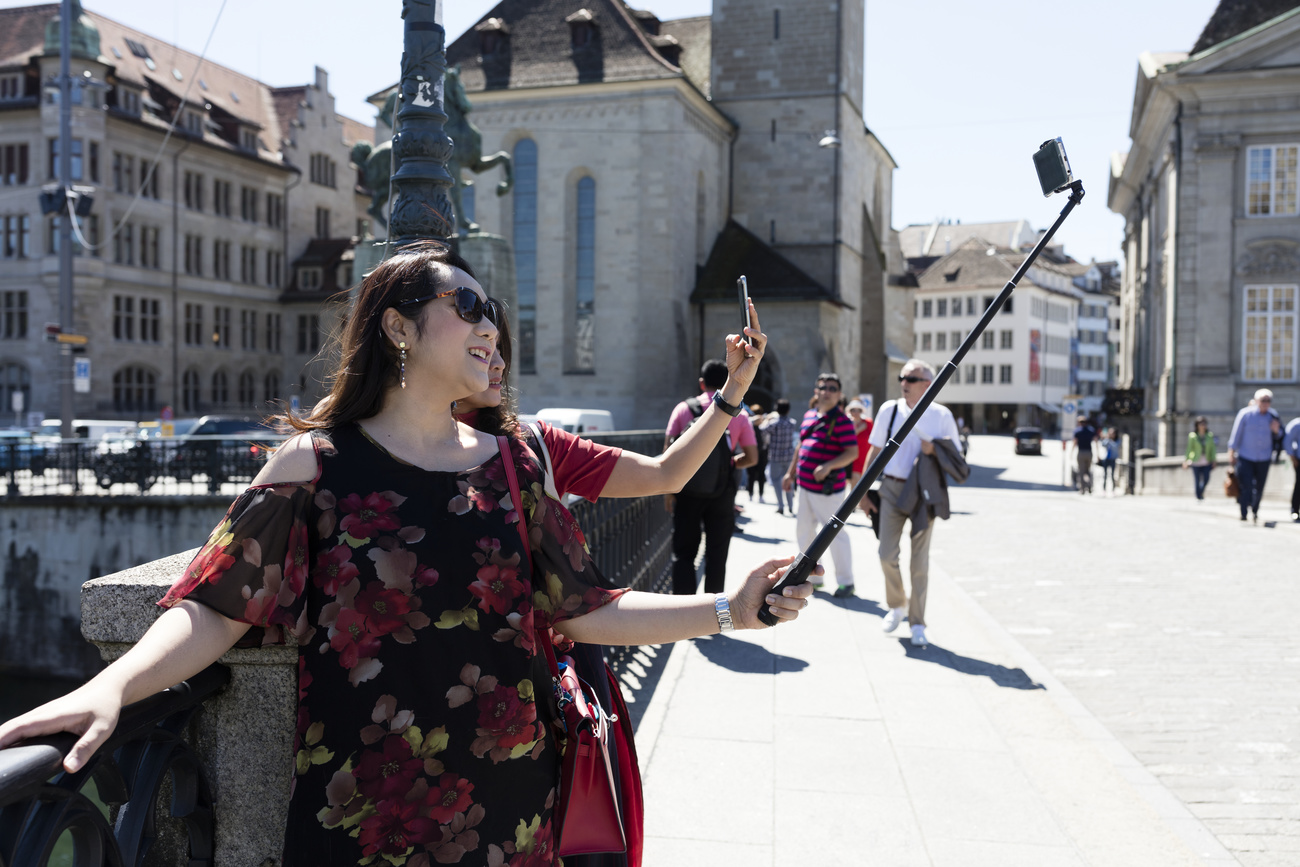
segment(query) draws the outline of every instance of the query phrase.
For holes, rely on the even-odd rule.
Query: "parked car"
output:
[[[607,432],[615,430],[612,413],[606,410],[567,408],[546,408],[538,411],[535,416],[536,420],[542,421],[554,427],[562,429],[570,433],[580,434],[586,432]]]
[[[7,473],[11,471],[29,470],[37,474],[43,473],[48,463],[44,445],[34,441],[32,435],[24,430],[0,430],[0,472]]]
[[[215,490],[227,481],[253,478],[266,460],[267,446],[285,438],[263,422],[262,418],[250,416],[203,416],[189,433],[163,443],[167,454],[167,475],[172,475],[179,481],[198,481],[197,477],[204,476],[209,490]]]
[[[1037,427],[1019,427],[1014,430],[1015,454],[1029,454],[1042,455],[1042,429]]]
[[[161,437],[162,429],[160,422],[143,422],[133,431],[115,435],[105,434],[96,447],[92,463],[97,483],[105,488],[122,483],[135,483],[142,493],[148,490],[160,475],[166,474],[171,456],[164,444],[189,433],[198,425],[200,419],[181,419],[173,422],[173,438]]]

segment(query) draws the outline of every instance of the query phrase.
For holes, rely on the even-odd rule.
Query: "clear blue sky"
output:
[[[941,217],[965,222],[1027,218],[1039,229],[1048,226],[1064,202],[1060,197],[1045,201],[1038,191],[1029,156],[1044,139],[1063,135],[1076,173],[1084,182],[1088,196],[1057,236],[1076,259],[1118,259],[1123,221],[1105,208],[1110,153],[1128,148],[1128,122],[1140,52],[1190,49],[1218,0],[1000,0],[994,4],[958,0],[867,0],[865,120],[898,161],[893,208],[895,229]],[[341,112],[373,123],[365,97],[397,80],[402,36],[399,0],[358,3],[335,0],[227,0],[208,57],[277,86],[310,82],[315,64],[328,69]],[[197,53],[207,39],[221,2],[160,4],[157,0],[87,0],[88,8]],[[462,0],[444,6],[444,24],[454,39],[493,7],[491,0]],[[666,18],[708,14],[711,0],[632,0]],[[0,0],[0,7],[27,5],[13,0]]]

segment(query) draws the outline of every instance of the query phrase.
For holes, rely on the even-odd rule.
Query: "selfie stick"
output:
[[[1083,200],[1084,190],[1080,180],[1069,182],[1070,197],[1055,222],[1035,246],[949,361],[931,383],[909,415],[844,500],[835,514],[821,530],[806,551],[802,552],[790,567],[785,576],[772,592],[778,595],[787,587],[804,583],[835,537],[839,533],[890,460],[950,378],[957,372],[960,363],[1012,293],[1017,284],[1071,212]],[[770,612],[770,606],[764,603],[758,613],[759,619],[768,626],[775,626],[780,621]]]

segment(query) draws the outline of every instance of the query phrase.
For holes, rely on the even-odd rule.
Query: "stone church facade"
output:
[[[480,229],[506,237],[514,246],[518,289],[514,380],[523,412],[555,405],[609,409],[620,428],[660,428],[674,404],[695,391],[700,362],[721,354],[723,336],[740,328],[734,281],[744,272],[772,343],[750,401],[788,397],[798,407],[807,397],[818,371],[835,369],[850,392],[867,391],[884,400],[894,371],[912,348],[910,290],[888,280],[903,269],[890,217],[893,160],[861,120],[863,0],[834,5],[760,0],[716,0],[712,17],[664,21],[614,0],[504,0],[448,48],[448,66],[458,67],[474,108],[470,118],[482,130],[484,154],[505,150],[514,157],[515,191],[501,198],[492,194],[498,175],[480,175],[470,199]],[[833,130],[840,147],[818,146]]]
[[[1130,150],[1113,158],[1109,208],[1125,217],[1121,384],[1144,392],[1143,443],[1163,455],[1181,453],[1194,418],[1204,414],[1223,444],[1236,414],[1261,386],[1274,391],[1274,406],[1285,420],[1300,413],[1300,211],[1297,199],[1297,155],[1300,151],[1300,8],[1284,11],[1294,3],[1223,1],[1191,53],[1141,55],[1133,106]]]

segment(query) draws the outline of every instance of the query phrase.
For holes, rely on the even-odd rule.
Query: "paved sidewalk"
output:
[[[908,644],[906,623],[892,636],[881,633],[883,585],[871,531],[851,525],[859,597],[840,601],[822,591],[797,622],[775,629],[706,638],[655,651],[667,655],[648,705],[635,710],[646,797],[646,864],[655,867],[860,864],[977,867],[1228,865],[1238,862],[1029,653],[943,572],[941,558],[934,556],[927,616],[933,645],[921,651]],[[746,504],[746,519],[730,550],[729,587],[764,559],[795,551],[793,518],[777,516],[772,505]]]

